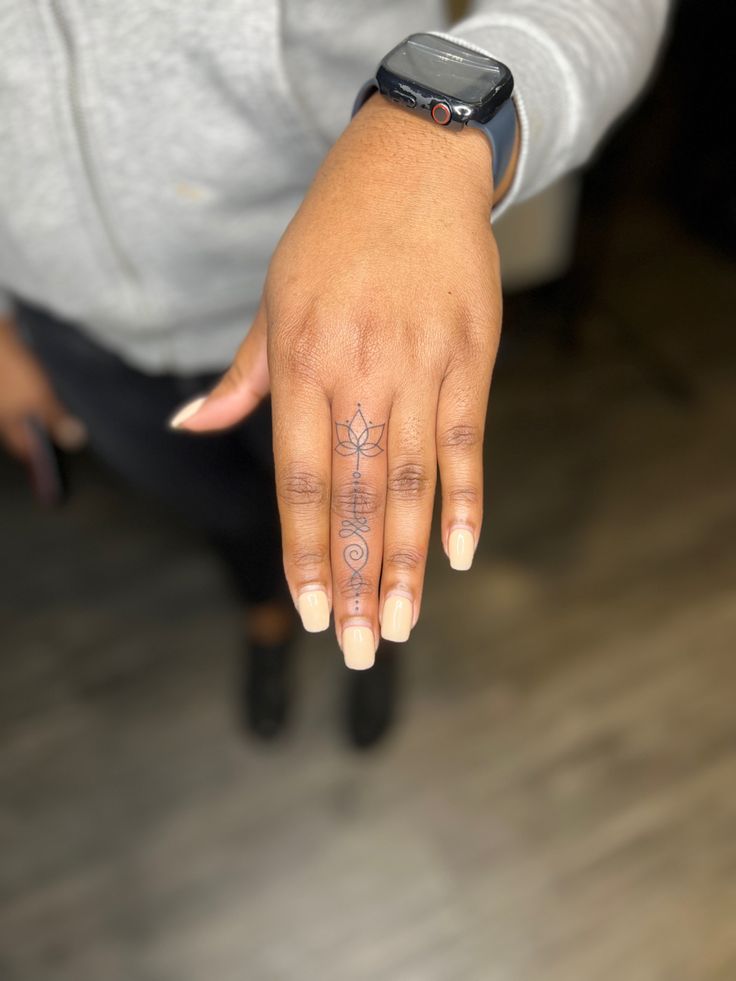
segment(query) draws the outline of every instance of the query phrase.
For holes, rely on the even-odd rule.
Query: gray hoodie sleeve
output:
[[[613,121],[629,106],[639,93],[650,74],[665,31],[670,5],[669,0],[534,0],[476,0],[471,16],[455,25],[447,36],[482,49],[510,67],[515,79],[515,98],[521,129],[521,152],[514,182],[497,212],[542,190],[560,176],[585,163]]]

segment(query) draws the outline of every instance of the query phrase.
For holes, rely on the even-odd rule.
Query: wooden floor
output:
[[[476,569],[461,578],[434,554],[422,617],[405,659],[402,721],[389,745],[371,756],[353,756],[340,741],[341,670],[332,640],[305,637],[299,662],[301,704],[285,742],[265,749],[242,740],[233,723],[232,680],[239,625],[211,556],[176,525],[124,493],[88,460],[77,467],[74,501],[63,515],[36,515],[16,471],[0,463],[0,538],[3,552],[0,687],[0,979],[14,981],[735,981],[736,965],[736,300],[732,266],[695,244],[655,208],[621,215],[620,232],[580,353],[566,356],[510,312],[508,347],[495,381],[488,446],[489,496],[487,527]],[[650,359],[624,342],[623,324],[645,336],[693,386],[692,400],[679,402],[660,387]]]

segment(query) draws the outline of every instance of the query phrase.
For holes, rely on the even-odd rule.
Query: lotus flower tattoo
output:
[[[359,596],[370,588],[362,572],[368,561],[369,551],[367,539],[370,529],[367,517],[361,513],[360,504],[361,499],[360,482],[362,475],[360,467],[362,457],[375,457],[384,451],[380,444],[385,428],[385,423],[376,425],[366,420],[359,403],[351,420],[336,424],[337,442],[334,450],[343,457],[354,456],[352,511],[351,517],[343,519],[339,534],[341,539],[350,539],[343,549],[343,558],[350,571],[348,579],[349,588],[352,593],[355,613],[359,612]]]
[[[384,451],[379,444],[385,428],[385,424],[375,425],[369,424],[366,420],[359,405],[352,419],[346,423],[336,423],[337,437],[338,441],[335,448],[337,453],[343,456],[356,455],[356,471],[360,471],[360,463],[361,457],[375,457]]]

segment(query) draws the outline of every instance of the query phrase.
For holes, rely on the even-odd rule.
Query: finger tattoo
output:
[[[353,456],[355,460],[352,478],[351,517],[342,519],[340,538],[348,540],[342,554],[349,571],[348,588],[352,594],[355,613],[359,611],[359,597],[368,588],[363,572],[369,557],[368,536],[370,532],[368,518],[361,510],[361,502],[366,498],[361,489],[361,459],[378,456],[384,451],[381,445],[386,423],[377,424],[367,421],[358,402],[353,418],[343,423],[336,422],[337,443],[334,451],[344,457]]]

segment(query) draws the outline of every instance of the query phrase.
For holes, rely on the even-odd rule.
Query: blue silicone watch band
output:
[[[494,186],[498,185],[502,179],[510,163],[512,157],[516,132],[516,115],[512,99],[508,99],[491,119],[485,123],[470,122],[466,125],[482,130],[488,138],[492,148],[492,165]],[[362,86],[353,105],[352,113],[353,117],[372,94],[380,90],[375,79],[371,79]]]
[[[492,149],[492,164],[494,187],[498,186],[507,170],[512,158],[516,133],[516,114],[512,99],[508,99],[487,123],[468,122],[468,126],[482,130],[489,139]]]

